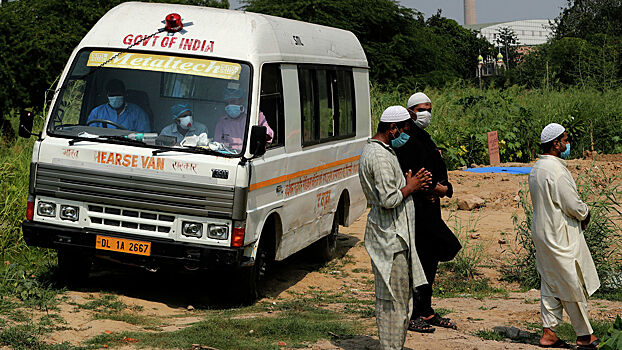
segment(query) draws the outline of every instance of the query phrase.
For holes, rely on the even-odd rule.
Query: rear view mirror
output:
[[[32,130],[34,118],[34,113],[30,111],[25,110],[21,110],[20,113],[20,123],[18,131],[18,135],[21,137],[25,138],[29,138],[32,134]]]
[[[251,132],[249,148],[250,153],[255,157],[259,157],[263,155],[266,151],[267,141],[267,128],[264,126],[258,126],[256,125],[251,127]]]

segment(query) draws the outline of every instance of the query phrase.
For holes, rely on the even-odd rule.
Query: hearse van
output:
[[[370,104],[367,60],[358,39],[348,31],[249,12],[179,5],[129,2],[117,6],[102,17],[77,46],[59,80],[44,127],[33,148],[26,222],[22,223],[24,239],[29,245],[56,249],[60,274],[69,280],[87,277],[95,256],[155,270],[164,265],[190,269],[230,269],[241,293],[250,300],[257,297],[266,266],[272,261],[280,261],[313,244],[317,258],[333,259],[339,225],[348,226],[362,214],[367,205],[357,176],[360,153],[370,134]],[[23,113],[19,135],[31,137],[32,119]]]

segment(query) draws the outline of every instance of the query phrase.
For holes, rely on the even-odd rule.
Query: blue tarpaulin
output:
[[[469,168],[464,171],[478,173],[496,173],[519,174],[529,174],[532,168],[530,167],[483,167],[479,168]]]

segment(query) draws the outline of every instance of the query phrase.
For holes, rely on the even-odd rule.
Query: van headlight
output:
[[[78,221],[79,217],[79,208],[75,206],[65,205],[61,205],[60,208],[60,218],[66,220],[74,221]]]
[[[220,240],[224,240],[228,239],[228,226],[224,225],[209,224],[208,235],[208,237],[214,239]]]
[[[182,225],[182,233],[184,236],[193,237],[199,238],[202,237],[203,226],[201,223],[189,222],[183,222]]]
[[[55,203],[45,202],[39,202],[38,204],[37,211],[38,215],[43,216],[51,217],[55,217],[56,215],[56,205]]]

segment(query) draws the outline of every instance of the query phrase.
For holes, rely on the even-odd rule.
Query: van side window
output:
[[[261,81],[260,110],[263,114],[269,126],[274,131],[274,136],[271,142],[268,146],[270,148],[284,145],[285,132],[284,128],[283,97],[281,73],[279,64],[264,64],[262,68]]]
[[[354,89],[352,72],[349,68],[341,67],[326,67],[306,65],[299,65],[298,69],[301,104],[302,140],[303,146],[311,145],[354,136],[355,132]]]

